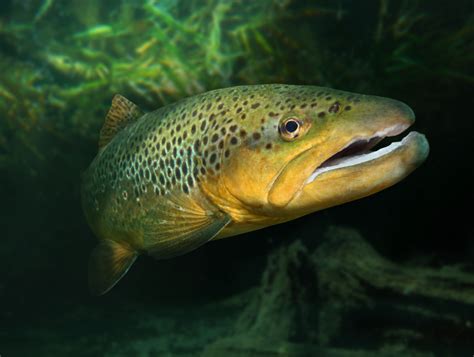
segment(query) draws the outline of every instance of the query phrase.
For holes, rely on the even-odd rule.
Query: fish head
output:
[[[428,155],[429,148],[427,140],[422,134],[411,132],[400,141],[378,149],[373,149],[382,139],[399,135],[414,123],[415,117],[413,111],[404,103],[386,98],[355,94],[326,88],[307,86],[284,86],[280,89],[270,89],[262,96],[259,110],[248,111],[246,120],[242,122],[239,143],[232,152],[222,171],[221,181],[226,190],[246,211],[261,217],[277,217],[283,222],[316,211],[370,195],[400,181],[422,163]]]

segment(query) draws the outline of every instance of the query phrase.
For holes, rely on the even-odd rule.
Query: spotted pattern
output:
[[[151,192],[159,196],[164,196],[176,190],[189,194],[208,175],[219,175],[237,147],[244,145],[265,150],[275,150],[279,143],[278,124],[282,117],[294,113],[308,115],[314,118],[329,118],[354,109],[361,100],[359,95],[319,87],[280,85],[260,85],[258,86],[243,86],[217,90],[188,98],[147,114],[118,133],[91,165],[89,188],[94,196],[111,188],[119,193],[115,196],[118,201],[135,200],[139,203],[141,195]]]

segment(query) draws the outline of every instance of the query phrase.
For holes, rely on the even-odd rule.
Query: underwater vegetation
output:
[[[79,135],[91,141],[95,138],[112,94],[121,93],[152,109],[180,98],[206,90],[241,83],[284,82],[289,81],[343,87],[354,86],[362,88],[381,76],[396,85],[399,78],[409,78],[411,82],[423,81],[433,77],[455,78],[472,83],[474,79],[465,72],[474,57],[474,15],[466,16],[461,25],[448,30],[439,23],[433,25],[433,14],[419,10],[421,1],[397,1],[381,0],[374,8],[373,26],[356,42],[365,44],[360,53],[347,54],[336,48],[341,40],[321,30],[322,26],[343,26],[354,10],[343,2],[318,2],[303,5],[291,0],[265,0],[256,2],[239,0],[214,0],[121,2],[111,10],[106,2],[74,1],[67,8],[61,1],[44,0],[19,3],[10,0],[10,15],[0,17],[0,67],[4,74],[0,83],[0,112],[7,121],[3,123],[0,144],[4,151],[6,146],[5,133],[11,130],[29,153],[38,156],[34,143],[28,137],[35,128],[60,136]],[[61,22],[61,31],[55,31],[56,22]],[[309,27],[306,23],[313,23],[317,26]]]
[[[267,355],[392,356],[452,356],[472,354],[474,335],[473,284],[474,234],[471,215],[473,171],[469,154],[474,150],[471,95],[474,91],[474,1],[386,0],[363,1],[341,0],[103,0],[6,0],[0,2],[0,195],[2,203],[0,260],[6,273],[0,280],[0,322],[0,355],[11,355],[195,355],[201,353],[208,356],[263,354]],[[114,94],[120,93],[147,111],[200,92],[231,85],[264,83],[311,84],[399,99],[410,105],[417,114],[417,128],[433,143],[430,158],[411,180],[367,201],[361,201],[294,222],[257,232],[252,236],[209,244],[207,248],[171,263],[143,259],[115,290],[103,300],[91,300],[86,291],[87,256],[95,242],[80,209],[79,190],[81,173],[96,154],[99,132]],[[326,226],[346,226],[350,229],[334,228],[322,238]]]
[[[0,17],[0,68],[4,74],[0,82],[0,110],[7,120],[2,123],[2,132],[13,130],[16,138],[32,155],[39,157],[34,143],[24,138],[24,133],[41,129],[53,135],[81,137],[93,143],[112,95],[120,93],[151,109],[189,95],[215,88],[235,84],[273,82],[298,82],[364,90],[369,88],[369,83],[390,81],[395,87],[400,78],[408,78],[412,84],[440,76],[447,82],[454,79],[472,83],[474,79],[466,72],[474,56],[473,16],[467,16],[455,27],[446,32],[446,26],[434,20],[436,11],[419,10],[421,2],[380,0],[370,11],[374,12],[363,39],[354,39],[352,34],[339,38],[329,32],[337,26],[342,30],[360,10],[346,2],[325,1],[304,3],[287,0],[263,0],[258,2],[241,0],[140,1],[116,3],[112,10],[106,1],[72,1],[70,7],[56,0],[22,2],[8,1],[9,15]],[[365,44],[348,54],[346,41]],[[7,147],[5,139],[0,139],[0,146]],[[56,23],[60,23],[61,31],[56,31]]]

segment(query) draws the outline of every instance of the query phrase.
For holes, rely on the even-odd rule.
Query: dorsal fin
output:
[[[106,119],[100,132],[99,143],[99,149],[105,147],[113,138],[118,132],[131,123],[135,121],[144,114],[139,108],[139,107],[124,97],[116,93],[112,101],[112,104],[106,116]]]

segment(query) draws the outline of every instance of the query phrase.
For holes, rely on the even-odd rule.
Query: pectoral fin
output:
[[[126,244],[109,240],[102,240],[96,248],[92,251],[89,262],[89,285],[91,293],[95,295],[103,295],[108,291],[124,276],[138,256],[138,253],[132,249]]]
[[[229,215],[219,210],[212,204],[199,192],[194,192],[194,194],[189,196],[185,195],[175,195],[170,197],[164,209],[159,207],[155,207],[155,211],[152,212],[150,218],[150,227],[145,237],[147,252],[156,259],[165,259],[184,254],[193,250],[213,239],[231,220]],[[159,221],[154,217],[162,217]]]

